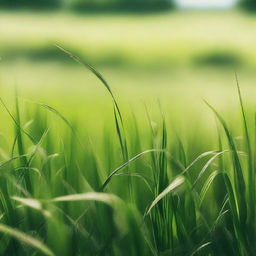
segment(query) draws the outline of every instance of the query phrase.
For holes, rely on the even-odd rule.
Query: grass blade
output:
[[[53,256],[55,255],[49,248],[40,241],[22,232],[3,224],[0,224],[0,232],[13,237],[19,241],[28,245],[42,252],[44,255]]]
[[[111,173],[104,182],[101,188],[101,191],[103,191],[110,181],[114,175],[118,173],[118,172],[126,167],[131,163],[139,158],[144,155],[151,152],[158,152],[163,150],[153,149],[149,149],[151,150],[147,150],[140,153],[129,160],[117,168],[112,172]]]
[[[240,161],[238,156],[238,152],[235,145],[233,138],[224,120],[220,115],[210,104],[205,101],[205,102],[209,108],[213,111],[216,116],[224,129],[231,151],[232,155],[232,160],[235,178],[235,182],[236,190],[237,191],[236,196],[238,201],[240,213],[239,211],[239,218],[242,226],[245,226],[247,217],[246,193],[246,187],[243,173]]]
[[[174,180],[174,181],[170,183],[168,187],[163,190],[152,202],[149,206],[145,213],[145,216],[149,214],[152,208],[161,200],[169,193],[171,192],[184,183],[185,179],[183,176],[180,176],[175,179]]]

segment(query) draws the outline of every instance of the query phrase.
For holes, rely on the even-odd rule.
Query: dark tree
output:
[[[70,8],[83,11],[87,10],[89,11],[93,10],[97,11],[104,10],[117,10],[139,11],[156,10],[169,8],[173,6],[172,1],[174,0],[67,0],[69,1],[63,0],[0,0],[0,7],[11,8],[20,8],[49,9],[53,9],[64,6]]]
[[[248,11],[256,11],[256,0],[241,0],[241,4],[240,2],[241,7]]]
[[[93,10],[91,9],[98,10],[122,10],[135,11],[139,11],[156,10],[169,8],[173,6],[172,1],[173,0],[107,0],[109,1],[103,0],[75,0],[71,1],[71,7],[78,10]]]
[[[53,9],[58,7],[61,6],[61,1],[63,0],[0,0],[0,7],[16,9],[14,8],[27,8],[42,9],[46,8],[49,9]]]
[[[123,4],[123,6],[131,9],[146,10],[161,9],[168,8],[172,7],[172,0],[122,0]]]

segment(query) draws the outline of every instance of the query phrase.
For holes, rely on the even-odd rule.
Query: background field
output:
[[[188,12],[184,11],[158,14],[121,14],[78,15],[63,13],[48,13],[2,12],[0,16],[1,31],[0,46],[2,60],[0,74],[2,92],[10,91],[16,83],[22,96],[50,103],[64,111],[68,115],[75,110],[84,113],[85,109],[90,109],[94,116],[109,108],[109,101],[104,90],[98,86],[98,82],[85,70],[58,50],[54,45],[56,43],[70,50],[95,67],[106,77],[123,104],[130,105],[137,110],[141,108],[144,103],[157,101],[159,98],[167,108],[179,108],[181,112],[193,111],[195,106],[200,106],[199,111],[204,111],[200,97],[208,99],[217,107],[232,105],[234,101],[234,69],[238,73],[242,88],[246,95],[253,98],[253,89],[255,78],[254,72],[256,65],[255,57],[256,37],[252,31],[256,24],[255,18],[237,11],[227,12]]]

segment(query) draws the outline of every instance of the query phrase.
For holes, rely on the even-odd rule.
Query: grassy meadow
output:
[[[229,12],[201,12],[177,11],[154,14],[108,14],[80,15],[63,12],[56,13],[0,12],[0,89],[1,93],[0,166],[0,255],[47,255],[51,256],[132,255],[178,255],[195,256],[236,255],[247,256],[254,255],[256,231],[255,182],[255,161],[256,137],[255,99],[256,35],[252,32],[256,24],[256,18],[234,10]],[[73,58],[59,48],[55,43],[74,54]]]

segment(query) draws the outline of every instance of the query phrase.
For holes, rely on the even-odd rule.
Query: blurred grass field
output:
[[[167,110],[172,109],[176,119],[187,120],[187,112],[191,118],[204,116],[205,112],[202,97],[218,106],[232,109],[236,103],[234,86],[235,82],[233,70],[237,71],[246,99],[253,104],[256,60],[256,33],[251,33],[256,24],[255,18],[237,11],[222,12],[218,11],[200,12],[179,11],[154,14],[110,14],[78,15],[62,12],[57,13],[1,12],[0,16],[0,54],[1,58],[0,67],[0,78],[1,90],[6,96],[12,93],[14,86],[18,88],[20,96],[26,98],[51,104],[72,118],[86,115],[87,120],[92,120],[96,118],[108,120],[108,115],[101,115],[102,111],[111,113],[111,104],[108,98],[91,74],[60,51],[54,44],[58,44],[70,50],[87,62],[97,68],[106,78],[113,88],[124,107],[130,108],[139,112],[145,104],[154,105],[153,109],[157,109],[157,103],[159,99]]]
[[[224,12],[191,12],[176,12],[156,14],[109,14],[79,15],[63,13],[10,13],[1,12],[1,57],[7,60],[14,58],[23,57],[33,60],[63,60],[63,57],[51,45],[58,43],[71,49],[81,56],[86,57],[90,63],[99,65],[136,66],[170,67],[187,64],[200,65],[207,64],[224,65],[233,64],[251,66],[255,65],[254,55],[255,45],[255,35],[251,32],[256,22],[254,18],[237,11]]]

